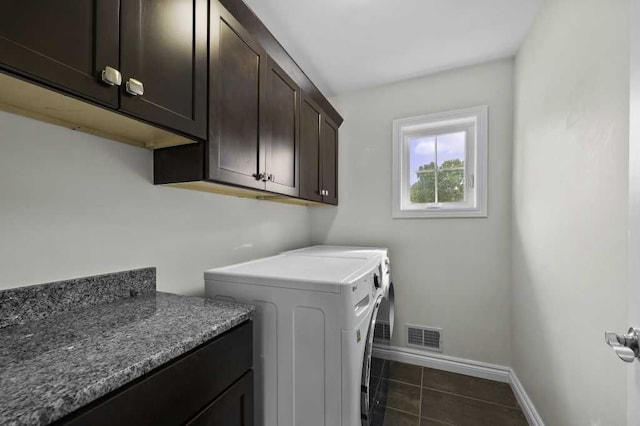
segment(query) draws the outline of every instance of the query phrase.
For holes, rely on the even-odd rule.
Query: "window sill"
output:
[[[393,219],[418,219],[441,218],[486,218],[488,217],[486,209],[479,209],[475,208],[461,209],[450,208],[432,209],[416,209],[394,210],[392,216]]]

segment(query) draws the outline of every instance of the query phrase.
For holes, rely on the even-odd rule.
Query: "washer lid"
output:
[[[339,293],[343,287],[352,283],[378,266],[379,262],[373,259],[329,257],[295,256],[279,255],[265,258],[214,269],[205,272],[205,280],[214,280],[306,290]]]
[[[369,247],[347,246],[321,245],[317,245],[290,251],[284,252],[280,254],[326,257],[364,258],[378,257],[387,255],[388,249],[383,247]]]

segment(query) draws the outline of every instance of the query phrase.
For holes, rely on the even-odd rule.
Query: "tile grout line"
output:
[[[421,385],[419,385],[401,380],[381,377],[378,377],[380,383],[383,381],[392,382],[413,387],[421,387],[421,396],[422,394],[422,389],[428,389],[434,391],[440,392],[451,395],[487,403],[511,409],[523,411],[520,406],[512,406],[488,400],[461,394],[445,390],[423,385],[423,377],[421,377]]]
[[[423,388],[442,393],[467,399],[485,403],[502,407],[518,411],[522,411],[521,407],[515,407],[502,404],[465,395],[455,393],[435,388],[429,387],[424,386]]]
[[[422,407],[423,389],[424,371],[424,367],[421,367],[421,383],[420,390],[419,405],[418,422],[418,426],[420,426],[422,422]]]
[[[391,382],[400,383],[398,384],[408,385],[414,387],[421,387],[420,385],[404,381],[395,379],[384,378],[380,377],[379,379]]]

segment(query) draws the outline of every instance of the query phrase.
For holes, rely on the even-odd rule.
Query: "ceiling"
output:
[[[518,49],[537,11],[540,0],[261,0],[245,0],[317,86],[328,95],[355,90],[500,58],[512,56]]]

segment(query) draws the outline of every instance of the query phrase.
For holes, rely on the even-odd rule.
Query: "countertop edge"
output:
[[[252,307],[250,311],[228,321],[208,332],[201,333],[167,349],[158,353],[147,359],[132,365],[108,377],[80,390],[76,394],[75,401],[87,401],[77,404],[70,405],[64,399],[60,398],[48,406],[59,404],[69,407],[66,413],[60,416],[51,416],[50,421],[55,422],[96,401],[126,386],[137,379],[174,360],[228,331],[252,319],[256,308]],[[47,411],[47,406],[42,408]]]

